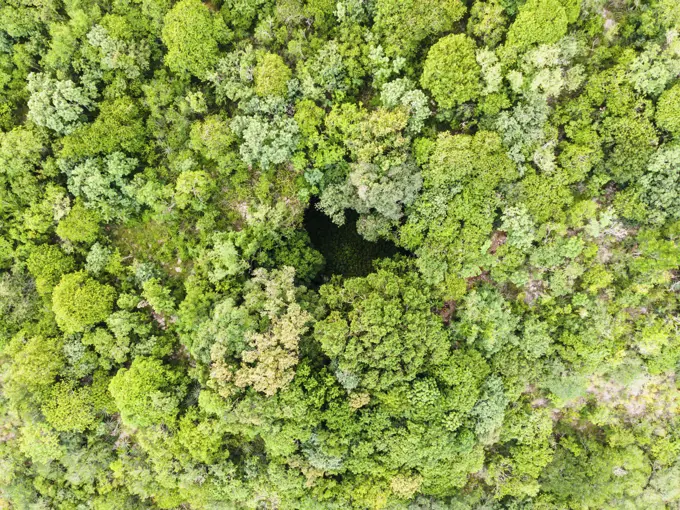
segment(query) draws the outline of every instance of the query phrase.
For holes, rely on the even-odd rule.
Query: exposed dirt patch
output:
[[[495,231],[491,238],[491,245],[488,251],[491,254],[495,254],[499,246],[505,244],[507,237],[507,233],[503,231]]]
[[[452,300],[444,303],[444,305],[438,312],[444,323],[447,325],[451,322],[452,319],[455,314],[456,308],[456,302]]]

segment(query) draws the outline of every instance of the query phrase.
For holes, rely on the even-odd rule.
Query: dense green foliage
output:
[[[0,509],[502,510],[675,509],[680,503],[680,2],[671,0],[0,0]]]

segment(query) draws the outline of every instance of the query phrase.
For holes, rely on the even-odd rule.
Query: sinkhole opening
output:
[[[377,259],[392,257],[399,253],[407,254],[405,250],[399,248],[392,242],[385,240],[381,240],[374,242],[365,240],[356,230],[358,215],[355,211],[347,210],[345,223],[341,226],[334,224],[329,217],[317,208],[317,202],[313,201],[304,213],[304,226],[308,233],[312,244],[325,258],[325,266],[318,278],[322,282],[334,275],[341,275],[345,277],[360,277],[365,276],[373,271],[373,262]]]

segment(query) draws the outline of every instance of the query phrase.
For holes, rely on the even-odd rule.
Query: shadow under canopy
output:
[[[334,224],[331,219],[316,207],[316,202],[312,202],[305,212],[304,221],[304,226],[310,237],[312,245],[325,257],[325,266],[317,280],[327,280],[333,275],[341,275],[345,277],[360,277],[365,276],[373,271],[373,260],[392,257],[399,253],[407,253],[390,241],[382,240],[374,242],[365,240],[356,230],[357,213],[351,210],[346,210],[346,222],[341,226]]]

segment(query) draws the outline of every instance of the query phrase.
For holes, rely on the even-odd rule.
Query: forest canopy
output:
[[[0,0],[0,509],[505,510],[668,510],[680,507],[680,4],[670,0]]]

